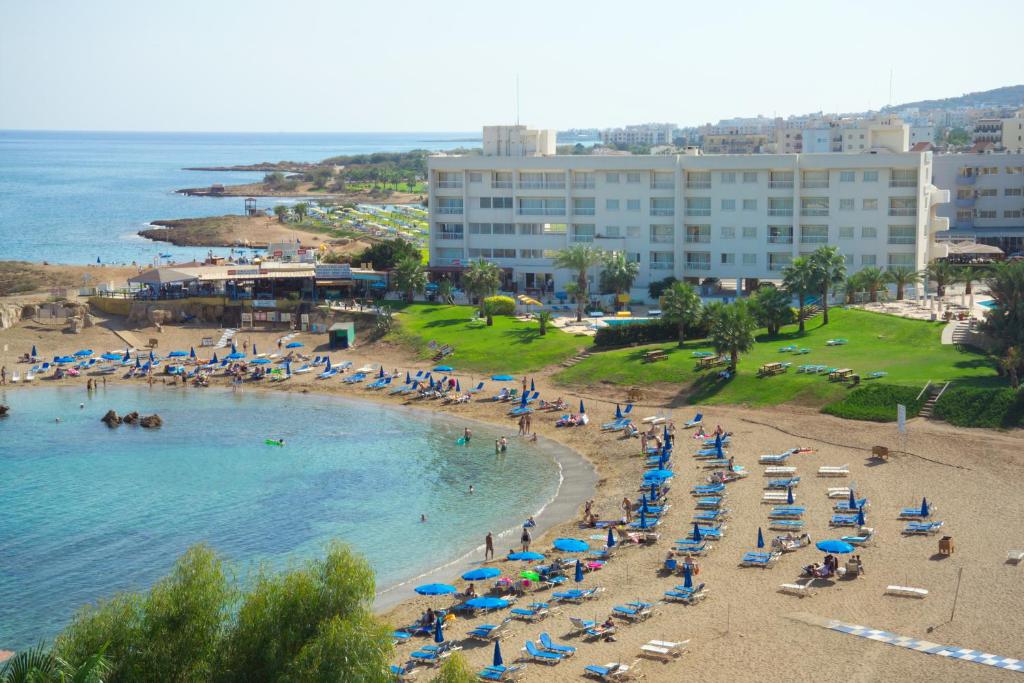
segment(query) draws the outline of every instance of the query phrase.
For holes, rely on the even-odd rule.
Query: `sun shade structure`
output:
[[[828,553],[848,554],[854,552],[854,546],[841,540],[833,540],[825,540],[817,542],[816,546],[820,551]]]
[[[545,559],[544,555],[540,553],[529,551],[531,552],[525,552],[513,553],[507,556],[507,559],[515,561],[541,561]]]
[[[589,550],[589,544],[582,540],[567,538],[558,538],[552,544],[555,549],[565,552],[584,552]]]
[[[502,573],[498,568],[489,568],[485,567],[472,570],[462,574],[461,579],[468,581],[475,581],[484,580],[497,577]]]
[[[466,606],[476,609],[498,609],[507,607],[511,605],[511,602],[505,599],[493,597],[477,597],[466,602]]]
[[[417,594],[430,596],[454,594],[458,591],[454,586],[447,584],[435,583],[418,586],[414,589]]]

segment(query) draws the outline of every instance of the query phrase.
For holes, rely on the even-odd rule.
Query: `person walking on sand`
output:
[[[528,528],[524,527],[521,536],[522,552],[528,552],[532,538]]]
[[[6,366],[2,366],[1,368],[0,366],[0,385],[4,385],[7,383],[6,380]]]
[[[279,351],[282,349],[283,345],[283,343],[281,339],[278,339],[277,342],[277,347]]]
[[[621,504],[625,517],[627,523],[631,521],[632,509],[632,501],[628,497],[624,497],[624,498]]]
[[[640,440],[641,454],[646,456],[648,449],[648,437],[646,433],[641,433]]]
[[[493,537],[492,532],[489,531],[485,538],[485,561],[494,558],[494,548]]]

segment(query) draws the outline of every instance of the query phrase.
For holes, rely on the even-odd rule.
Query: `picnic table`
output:
[[[785,373],[789,368],[781,362],[772,362],[770,363],[766,363],[761,366],[758,373],[759,376],[770,376]]]
[[[839,369],[835,369],[830,372],[828,377],[830,381],[844,381],[851,376],[853,372],[852,369],[846,368]]]
[[[645,352],[643,357],[644,362],[654,362],[662,360],[667,360],[667,355],[665,351],[660,349],[658,350],[653,350]]]
[[[701,357],[697,359],[697,369],[704,369],[709,368],[724,364],[728,361],[725,356],[708,356],[706,357]]]

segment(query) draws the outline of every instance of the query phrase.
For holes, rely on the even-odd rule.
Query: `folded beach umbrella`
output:
[[[615,537],[611,527],[609,527],[607,536],[606,545],[609,548],[615,547],[616,543]]]
[[[684,581],[683,586],[686,588],[692,588],[692,573],[691,568],[689,562],[685,562],[683,565],[683,573]]]
[[[921,505],[920,514],[921,517],[927,517],[930,515],[929,506],[927,500],[923,496]]]
[[[720,444],[716,446],[716,454],[718,458],[724,458],[725,456],[724,451]]]
[[[756,547],[760,549],[765,547],[765,544],[762,530],[759,526],[757,536],[757,543]]]
[[[292,374],[290,368],[290,361],[286,361],[284,366],[286,375],[288,375]]]
[[[456,380],[456,384],[455,388],[457,393],[461,393],[461,388],[459,380]]]
[[[443,619],[437,618],[435,621],[435,626],[433,640],[437,643],[444,643],[443,623]]]
[[[152,350],[150,350],[149,354],[149,358],[150,362],[153,362],[155,360],[155,356]]]
[[[501,573],[500,569],[489,567],[482,567],[465,572],[461,577],[463,580],[470,581],[478,581],[498,577]]]
[[[231,349],[231,353],[237,353],[237,347],[235,343],[233,342],[232,341]]]
[[[787,486],[787,504],[792,505],[794,502],[793,492],[791,486]]]
[[[722,448],[723,443],[722,442],[722,437],[721,433],[716,433],[715,440],[715,447],[720,453]]]
[[[658,496],[658,485],[654,482],[650,482],[650,492],[651,500],[657,500]]]
[[[858,508],[857,515],[857,522],[859,526],[864,526],[866,522],[865,521],[863,506]]]
[[[582,562],[578,559],[577,559],[575,567],[575,572],[574,579],[576,583],[581,583],[584,579]]]
[[[645,512],[641,509],[639,519],[638,528],[643,529],[648,528],[647,517]]]
[[[495,640],[492,662],[492,667],[503,667],[503,660],[499,640]]]
[[[857,507],[856,499],[853,486],[851,486],[849,490],[848,504],[851,510]]]
[[[695,542],[700,542],[702,539],[702,535],[698,523],[694,521],[693,526],[693,531],[692,535]]]
[[[252,352],[254,356],[257,355],[258,355],[257,347],[255,343],[254,343],[252,347]]]
[[[585,408],[583,400],[581,398],[579,406],[579,413],[583,414],[584,412],[585,414]]]
[[[189,357],[194,360],[197,356],[193,345],[192,347],[190,347]]]
[[[37,348],[34,344],[31,349],[31,357],[33,358],[37,357]]]
[[[410,373],[407,371],[405,382],[406,384],[410,384],[412,381]]]
[[[574,553],[589,551],[589,545],[584,541],[576,539],[566,538],[558,538],[553,543],[553,547],[557,550]]]
[[[648,503],[645,494],[642,498],[640,511],[641,515],[649,514]]]
[[[616,419],[621,419],[623,416],[621,410],[620,404],[616,404],[615,420]]]
[[[417,586],[414,590],[417,594],[431,596],[453,594],[457,591],[454,585],[440,583],[434,583]]]
[[[530,390],[531,392],[535,391],[535,384],[533,379],[531,377]]]
[[[816,547],[822,552],[831,553],[846,554],[854,552],[854,547],[850,544],[840,540],[824,540],[816,543]]]
[[[541,561],[545,559],[545,555],[535,552],[529,551],[527,552],[512,553],[507,556],[507,559],[515,561]]]
[[[296,341],[287,344],[285,348],[300,348],[304,346],[304,344],[300,342]]]
[[[214,365],[215,364],[219,362],[217,357],[216,352],[214,352],[211,361]]]
[[[136,355],[135,360],[135,367],[140,369],[141,365],[140,359],[138,355]]]
[[[520,406],[521,408],[525,408],[527,405],[527,394],[523,393],[521,397]]]
[[[326,370],[324,370],[328,372],[332,369],[331,364],[330,358],[328,356],[326,366]]]

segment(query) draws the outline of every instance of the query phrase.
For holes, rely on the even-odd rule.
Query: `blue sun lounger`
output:
[[[387,377],[377,380],[367,385],[366,389],[382,389],[388,386],[391,382],[393,378]]]
[[[688,421],[684,426],[685,430],[686,429],[692,428],[702,424],[703,418],[703,413],[697,412],[693,420]]]
[[[934,521],[932,522],[909,522],[902,533],[906,535],[929,534],[937,533],[937,531],[945,524],[941,521]]]
[[[406,393],[412,390],[418,383],[414,381],[407,384],[403,384],[394,388],[390,389],[389,394],[395,394]]]
[[[836,512],[846,513],[855,512],[860,509],[869,507],[869,502],[867,498],[863,498],[854,500],[854,506],[851,507],[849,499],[838,500],[833,507]]]
[[[772,519],[769,523],[769,529],[789,531],[798,531],[803,529],[805,523],[801,520],[793,519]]]
[[[925,517],[921,514],[921,509],[918,505],[917,507],[902,508],[899,514],[899,517],[904,519],[923,518]],[[929,517],[937,509],[929,504]]]
[[[595,588],[585,590],[575,589],[562,592],[556,592],[552,594],[552,597],[561,601],[572,602],[580,602],[594,596],[599,591]]]
[[[717,522],[725,518],[728,512],[729,511],[723,508],[708,510],[700,510],[694,513],[692,520],[700,522]]]
[[[700,485],[695,486],[691,489],[691,493],[696,496],[705,496],[725,491],[726,487],[724,483],[716,483],[718,484]]]
[[[483,390],[484,386],[484,382],[482,380],[478,385],[472,388],[466,390],[466,393],[470,394],[474,394],[479,392]]]
[[[340,371],[335,367],[333,367],[329,370],[325,371],[321,373],[316,377],[319,379],[327,379],[339,374]]]
[[[539,642],[542,649],[551,652],[557,653],[567,657],[572,656],[576,651],[575,647],[559,644],[553,641],[547,632],[542,632],[539,637]]]
[[[390,668],[390,672],[392,676],[392,680],[398,683],[404,683],[411,680],[416,671],[416,661],[408,661],[403,666],[391,665]]]
[[[839,540],[855,545],[866,545],[873,538],[874,530],[866,527],[862,527],[858,535],[842,536]]]
[[[601,431],[619,431],[626,428],[631,423],[631,419],[624,417],[618,418],[608,423],[604,423],[601,427]]]
[[[725,498],[721,497],[702,497],[697,499],[696,503],[696,507],[700,509],[720,508]]]
[[[800,477],[790,477],[792,478],[770,480],[764,487],[768,489],[780,489],[784,490],[798,485],[800,481]]]
[[[713,527],[707,527],[697,524],[702,538],[716,539],[720,539],[724,533],[725,527],[721,526],[721,525]],[[685,540],[693,541],[693,531],[691,530]]]
[[[353,384],[361,382],[365,380],[367,376],[365,373],[357,373],[342,380],[345,383]]]
[[[507,618],[498,624],[480,624],[467,633],[467,637],[478,640],[489,641],[495,640],[501,636],[503,631],[507,629],[508,624],[511,622],[511,618]]]
[[[509,410],[508,413],[511,416],[516,416],[528,414],[533,412],[533,409],[527,406],[518,406],[514,408]]]
[[[648,607],[628,605],[618,605],[613,607],[611,611],[612,615],[632,622],[647,620],[653,613],[648,605]]]
[[[507,666],[488,666],[481,670],[477,675],[478,679],[486,681],[504,681],[515,680],[522,672],[526,665],[523,664]]]
[[[708,469],[729,468],[729,459],[725,458],[717,458],[710,460],[702,460],[700,464],[703,468]]]
[[[859,526],[856,514],[838,514],[832,516],[830,520],[830,526]]]
[[[806,506],[786,505],[781,505],[779,506],[774,506],[769,513],[769,518],[788,518],[801,517],[806,511]]]
[[[523,608],[513,608],[510,612],[514,617],[529,622],[541,620],[549,615],[549,604],[544,602],[534,602]]]
[[[740,564],[745,567],[755,567],[768,568],[773,565],[780,555],[779,553],[747,552],[742,558]]]
[[[675,541],[674,550],[677,552],[699,556],[705,554],[709,548],[708,544],[704,541],[696,542],[692,540],[683,539]]]
[[[697,451],[694,455],[694,457],[722,457],[722,454],[728,454],[723,450],[721,455],[717,448],[707,448]]]
[[[533,641],[526,641],[524,649],[530,658],[537,662],[554,665],[560,663],[566,656],[553,652],[549,652],[539,649]]]
[[[681,585],[677,586],[673,589],[664,593],[665,598],[669,600],[686,604],[692,604],[706,596],[705,587],[706,583],[701,583],[697,585],[689,588]]]

